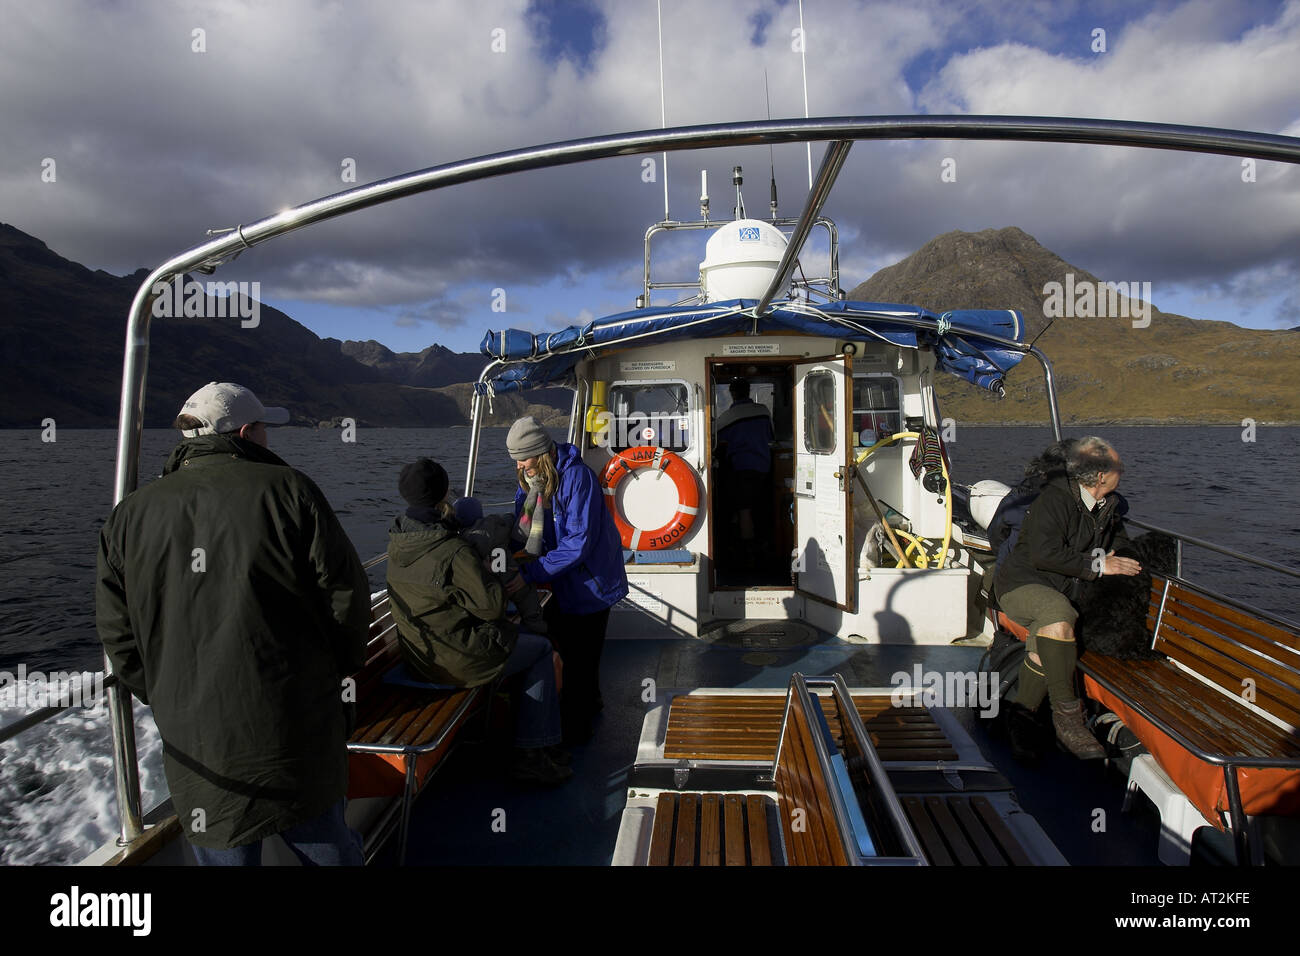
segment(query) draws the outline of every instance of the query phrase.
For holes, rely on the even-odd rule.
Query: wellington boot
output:
[[[1101,759],[1105,757],[1105,750],[1088,729],[1084,721],[1082,701],[1076,699],[1066,703],[1052,703],[1053,724],[1058,739],[1068,751],[1081,760]]]

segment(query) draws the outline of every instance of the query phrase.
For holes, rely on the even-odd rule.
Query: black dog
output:
[[[1174,572],[1176,557],[1176,541],[1167,535],[1153,532],[1135,539],[1131,548],[1116,548],[1115,555],[1137,559],[1143,570],[1136,575],[1108,575],[1095,580],[1082,582],[1078,603],[1079,615],[1075,630],[1079,653],[1086,651],[1120,659],[1133,660],[1162,659],[1164,655],[1150,649],[1151,636],[1146,626],[1152,582],[1151,573],[1169,574]]]

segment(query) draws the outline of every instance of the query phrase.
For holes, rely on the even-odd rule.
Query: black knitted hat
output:
[[[448,475],[442,466],[428,458],[421,458],[404,466],[399,476],[399,493],[410,506],[432,508],[441,502],[446,496],[449,486]]]

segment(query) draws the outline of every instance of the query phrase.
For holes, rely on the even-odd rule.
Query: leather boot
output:
[[[1082,700],[1076,699],[1068,702],[1052,703],[1053,724],[1058,739],[1072,755],[1082,760],[1101,759],[1105,757],[1105,750],[1086,727],[1083,716]]]

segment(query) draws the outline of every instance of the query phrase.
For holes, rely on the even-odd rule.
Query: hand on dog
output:
[[[1110,551],[1104,560],[1101,575],[1124,575],[1131,576],[1142,572],[1142,566],[1138,561],[1130,558],[1115,556],[1115,551]]]

